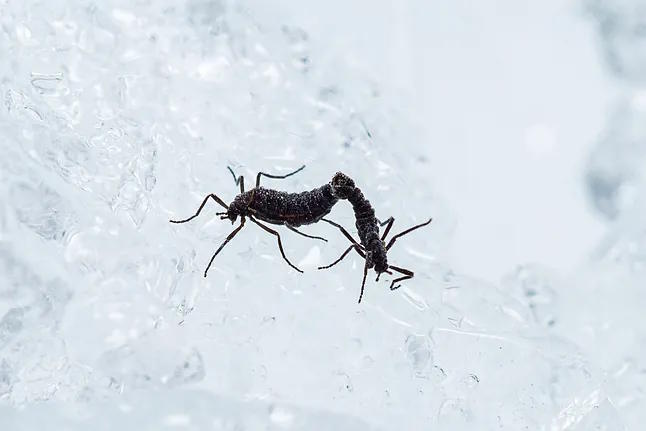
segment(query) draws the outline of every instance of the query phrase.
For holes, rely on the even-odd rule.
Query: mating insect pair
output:
[[[391,281],[390,290],[398,289],[397,282],[412,278],[414,273],[409,270],[387,264],[387,252],[398,238],[414,230],[429,224],[431,219],[424,223],[412,227],[392,237],[386,246],[385,241],[395,219],[391,217],[381,224],[377,219],[374,210],[351,178],[339,172],[335,175],[331,182],[310,191],[298,193],[291,193],[260,187],[260,180],[262,176],[275,179],[284,179],[301,171],[305,164],[295,171],[285,175],[273,175],[262,172],[257,173],[255,188],[245,191],[243,176],[237,177],[229,167],[236,183],[240,188],[240,192],[228,206],[215,194],[207,195],[194,215],[184,220],[169,220],[173,223],[185,223],[198,216],[210,198],[227,210],[216,214],[222,219],[229,219],[233,224],[240,216],[240,225],[230,233],[213,255],[204,273],[205,278],[216,256],[223,248],[243,227],[247,218],[277,238],[278,246],[283,259],[298,272],[304,272],[289,261],[284,252],[280,234],[259,221],[285,226],[289,229],[305,237],[326,241],[324,238],[303,233],[296,228],[303,225],[312,224],[322,220],[340,229],[352,244],[335,262],[317,269],[327,269],[337,264],[353,249],[365,259],[364,271],[359,302],[362,298],[368,269],[374,268],[377,273],[377,281],[382,273],[392,274],[390,269],[403,275]],[[360,242],[358,242],[340,225],[324,217],[328,214],[339,199],[347,200],[353,205]],[[386,226],[383,236],[379,237],[379,225]]]

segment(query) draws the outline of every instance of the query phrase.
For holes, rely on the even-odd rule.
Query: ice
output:
[[[642,96],[639,92],[629,94],[619,102],[614,114],[607,125],[605,134],[599,141],[591,154],[588,163],[586,179],[589,193],[596,208],[602,215],[610,219],[615,219],[628,212],[635,211],[639,205],[643,205],[643,192],[646,182],[643,166],[646,159],[646,104],[640,101]]]
[[[573,271],[559,271],[544,262],[509,261],[507,275],[496,283],[456,270],[449,251],[456,225],[479,214],[459,214],[428,172],[442,146],[428,143],[422,114],[385,80],[387,73],[365,71],[361,56],[348,59],[329,38],[298,24],[297,3],[213,0],[69,2],[0,1],[0,301],[0,428],[10,430],[70,429],[360,430],[473,429],[613,430],[640,429],[644,419],[646,384],[644,367],[646,238],[644,222],[644,97],[638,88],[626,92],[593,150],[579,186],[607,221],[605,237]],[[357,304],[363,261],[354,253],[328,271],[315,268],[334,260],[349,246],[347,240],[329,225],[304,226],[302,231],[330,239],[327,243],[305,239],[279,227],[287,255],[306,271],[298,275],[280,258],[275,239],[249,222],[217,258],[206,279],[202,274],[215,248],[234,227],[213,215],[222,209],[210,202],[201,216],[186,224],[169,224],[168,219],[189,217],[209,192],[231,201],[238,191],[227,165],[253,185],[257,171],[287,173],[306,163],[306,170],[284,180],[263,179],[266,186],[292,191],[309,190],[328,182],[337,170],[351,175],[384,219],[395,215],[395,232],[433,216],[434,223],[401,241],[388,253],[390,263],[415,270],[415,277],[393,293],[387,289],[389,277],[376,282],[370,272],[362,304]],[[640,58],[624,52],[639,45],[639,19],[619,7],[627,2],[586,3],[602,25],[602,41],[618,75],[639,87]],[[556,130],[538,120],[527,128],[528,151],[545,158],[556,147]],[[330,216],[355,233],[352,209],[341,201]],[[490,204],[484,211],[506,212]]]
[[[90,428],[98,430],[110,430],[114,428],[144,430],[202,430],[229,431],[253,429],[281,430],[290,429],[302,429],[322,431],[330,431],[342,429],[365,431],[377,430],[378,428],[358,419],[332,412],[327,412],[305,407],[298,407],[283,403],[271,403],[260,401],[238,401],[220,397],[205,391],[179,389],[175,391],[137,391],[132,394],[124,394],[116,404],[98,400],[90,401],[80,408],[54,401],[49,403],[32,405],[21,410],[0,406],[3,423],[11,430],[20,431],[42,428],[43,418],[47,418],[47,426],[53,429],[64,429],[74,431],[86,430]]]
[[[604,135],[598,140],[589,160],[586,176],[589,193],[597,210],[612,222],[604,239],[593,251],[588,271],[572,294],[579,295],[584,312],[567,315],[567,324],[585,329],[579,333],[579,344],[590,356],[592,362],[611,376],[603,388],[615,406],[627,429],[638,429],[642,426],[646,401],[644,390],[646,383],[644,369],[636,365],[644,355],[643,342],[646,330],[640,311],[644,306],[644,272],[646,261],[646,227],[643,216],[646,205],[646,179],[643,168],[646,157],[646,130],[643,126],[646,110],[643,82],[639,74],[644,67],[644,35],[642,30],[645,16],[644,5],[639,2],[625,1],[615,1],[607,3],[590,2],[589,6],[599,23],[609,65],[622,82],[622,90],[616,100],[613,115],[609,118]],[[603,355],[598,351],[602,345]]]
[[[646,35],[643,30],[646,20],[646,6],[643,2],[636,0],[586,0],[586,5],[588,10],[598,23],[599,34],[604,50],[606,61],[611,70],[621,78],[634,82],[643,82],[644,73],[646,69]]]

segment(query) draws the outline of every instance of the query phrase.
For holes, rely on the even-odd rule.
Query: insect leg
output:
[[[384,222],[380,222],[381,227],[382,226],[387,225],[381,238],[382,241],[384,241],[389,232],[393,225],[394,221],[394,217],[391,216],[386,220]]]
[[[244,187],[244,178],[242,175],[238,177],[237,178],[234,172],[230,166],[227,166],[227,168],[231,173],[234,179],[236,185],[239,185],[241,193],[243,193],[245,192]]]
[[[386,247],[386,250],[389,250],[392,246],[395,243],[396,239],[413,231],[419,228],[427,225],[431,223],[432,219],[431,217],[428,221],[412,227],[392,237]]]
[[[389,268],[402,274],[404,274],[404,276],[394,279],[391,283],[390,288],[391,292],[393,290],[399,289],[400,285],[395,286],[395,283],[408,279],[413,278],[414,274],[412,271],[403,268],[397,267],[390,265]]]
[[[376,219],[380,226],[383,226],[394,221],[394,217],[390,216],[392,217],[390,217],[384,221],[383,222],[377,218]]]
[[[259,226],[266,231],[277,237],[279,249],[284,260],[293,268],[301,273],[304,272],[291,263],[287,258],[284,252],[281,240],[279,233],[272,229],[264,225],[258,221],[254,218],[250,216],[250,220]]]
[[[204,277],[206,277],[209,269],[218,253],[222,250],[225,245],[241,230],[245,223],[245,219],[246,218],[242,217],[240,226],[230,233],[224,241],[219,247],[214,254],[205,270],[204,275]]]
[[[269,178],[278,179],[283,179],[295,174],[299,172],[305,168],[305,165],[302,165],[301,167],[294,171],[285,175],[276,175],[268,174],[263,172],[259,172],[257,175],[256,183],[256,187],[260,187],[260,180],[261,176],[265,176]]]
[[[346,238],[350,240],[353,244],[361,249],[363,249],[363,247],[339,224],[325,218],[320,219],[322,220],[338,228],[339,228]]]
[[[377,274],[376,280],[374,280],[378,282],[382,273],[386,273],[390,275],[392,275],[392,272],[388,270],[386,270],[386,271],[378,273]]]
[[[209,195],[205,197],[202,203],[195,214],[192,216],[184,220],[168,220],[172,223],[185,223],[189,221],[198,216],[204,207],[209,198],[211,198],[226,209],[228,210],[228,206],[217,196],[214,194],[209,194]]]
[[[360,294],[359,298],[358,303],[362,303],[361,302],[363,296],[365,284],[367,276],[368,268],[368,264],[366,260],[366,264],[364,266],[364,270],[361,288]]]
[[[238,185],[238,178],[231,167],[229,166],[227,166],[227,168],[232,175],[235,183]]]
[[[354,248],[356,252],[365,259],[365,255],[363,251],[362,251],[354,244],[349,247],[344,252],[339,258],[329,265],[318,267],[319,270],[323,269],[327,269],[335,265],[345,258],[348,253]]]
[[[302,232],[301,232],[294,227],[289,224],[285,224],[286,227],[290,230],[298,234],[308,238],[317,239],[327,242],[327,239],[320,237],[306,234]]]

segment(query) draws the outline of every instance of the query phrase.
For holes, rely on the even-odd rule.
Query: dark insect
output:
[[[259,221],[260,220],[273,224],[285,226],[289,229],[305,237],[327,241],[323,238],[306,234],[296,229],[296,227],[317,222],[330,212],[333,206],[337,203],[338,199],[330,183],[307,192],[291,193],[260,187],[261,176],[276,179],[284,179],[301,171],[305,164],[295,171],[285,175],[273,175],[262,172],[257,173],[255,188],[245,191],[243,175],[237,178],[229,167],[236,183],[240,188],[240,194],[228,205],[214,193],[206,196],[195,214],[184,220],[170,220],[171,223],[185,223],[198,216],[210,198],[227,210],[216,214],[222,219],[229,219],[233,224],[240,216],[240,226],[233,230],[215,252],[210,261],[204,273],[205,278],[209,269],[215,258],[223,248],[243,227],[247,218],[270,234],[276,236],[280,252],[284,260],[298,272],[304,272],[289,261],[284,252],[279,233]]]
[[[337,172],[331,183],[336,196],[340,199],[348,200],[353,206],[360,243],[355,240],[342,226],[330,220],[322,218],[322,220],[340,229],[343,234],[349,239],[352,244],[339,258],[329,265],[323,266],[317,269],[327,269],[339,263],[353,249],[365,259],[364,271],[359,300],[359,304],[363,296],[366,278],[368,269],[374,268],[377,273],[377,282],[382,273],[392,274],[390,269],[403,275],[391,281],[390,290],[395,290],[401,286],[395,283],[414,277],[414,273],[407,269],[387,264],[387,252],[393,245],[397,239],[415,230],[431,223],[432,218],[425,222],[405,230],[393,236],[386,245],[386,238],[394,223],[393,216],[381,223],[375,216],[375,212],[370,203],[364,196],[360,189],[356,187],[353,180],[343,173]],[[382,236],[379,236],[379,226],[386,226]]]

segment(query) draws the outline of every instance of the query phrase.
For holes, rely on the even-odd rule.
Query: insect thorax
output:
[[[236,216],[245,216],[249,215],[249,206],[252,199],[252,193],[255,190],[251,190],[240,194],[236,196],[229,206],[229,211],[228,209],[229,216],[235,215]]]

